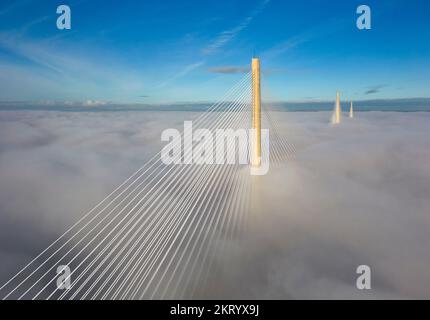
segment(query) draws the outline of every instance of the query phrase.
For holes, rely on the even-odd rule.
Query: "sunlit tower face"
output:
[[[252,58],[252,106],[253,104],[252,113],[252,128],[254,133],[252,138],[253,140],[253,147],[251,161],[251,165],[257,167],[261,166],[261,98],[260,75],[260,60],[257,58]]]
[[[332,123],[337,124],[339,124],[341,121],[341,114],[342,110],[341,109],[340,98],[340,94],[338,91],[336,95],[336,100],[334,114],[333,113]]]

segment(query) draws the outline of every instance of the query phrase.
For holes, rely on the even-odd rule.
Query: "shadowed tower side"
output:
[[[261,164],[261,98],[260,75],[260,60],[257,58],[253,58],[252,61],[252,111],[252,116],[253,142],[252,156],[251,162],[252,166],[259,167]]]

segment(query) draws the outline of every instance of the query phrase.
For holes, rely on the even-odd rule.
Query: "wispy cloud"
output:
[[[2,9],[0,9],[0,16],[8,14],[8,13],[17,9],[25,5],[30,1],[28,0],[24,0],[22,1],[15,1],[13,2],[9,5]]]
[[[213,53],[221,48],[225,45],[235,37],[250,24],[257,15],[266,7],[270,0],[263,0],[252,12],[235,27],[231,29],[222,32],[206,47],[202,51],[203,54],[208,55]]]
[[[333,33],[346,26],[347,22],[345,20],[337,21],[332,21],[326,24],[317,26],[293,36],[285,40],[278,43],[272,47],[261,53],[261,55],[264,59],[269,60],[274,58],[300,46],[300,45],[316,40]]]
[[[104,96],[107,88],[110,88],[111,98],[114,98],[115,92],[122,95],[136,96],[135,90],[142,90],[143,84],[140,76],[127,69],[122,65],[112,65],[108,67],[106,61],[101,61],[97,59],[98,54],[89,48],[81,48],[79,52],[85,52],[84,56],[74,51],[60,49],[62,43],[54,41],[32,40],[24,36],[19,32],[0,32],[0,47],[15,56],[25,60],[27,64],[25,68],[27,87],[16,86],[15,91],[19,90],[21,97],[25,97],[26,93],[33,88],[41,87],[38,79],[42,79],[45,89],[38,96],[48,95],[54,88],[63,94],[67,92],[72,95],[87,96],[89,92]],[[5,61],[0,65],[2,77],[16,78],[16,74],[22,74],[22,65],[17,61]],[[0,98],[9,97],[11,93],[8,89],[0,88]]]
[[[31,40],[23,36],[19,33],[11,32],[0,32],[0,47],[6,49],[17,56],[24,58],[38,66],[46,69],[57,74],[68,74],[69,76],[77,74],[81,72],[85,72],[85,74],[92,73],[99,69],[94,66],[92,59],[86,59],[65,53],[65,50],[58,50],[57,46],[53,43],[48,42]]]
[[[170,83],[186,75],[192,71],[196,69],[204,64],[204,61],[200,61],[188,65],[183,68],[183,69],[176,73],[166,80],[160,83],[154,88],[159,89],[160,89],[164,87]]]
[[[220,49],[228,43],[250,24],[257,15],[266,7],[270,0],[263,0],[254,10],[235,27],[231,29],[222,32],[214,39],[209,43],[209,45],[202,49],[202,54],[205,56],[212,54]],[[155,86],[156,90],[163,88],[169,84],[186,75],[205,64],[205,61],[199,61],[194,63],[189,64],[181,70],[162,82]],[[234,73],[243,73],[247,71],[241,68],[233,67],[221,67],[219,68],[213,68],[209,69],[210,72],[215,73],[231,74]]]
[[[22,26],[20,30],[21,34],[24,34],[30,29],[36,25],[44,22],[50,20],[48,19],[51,17],[46,15],[35,19],[31,21],[23,26]]]
[[[366,89],[365,94],[366,95],[374,94],[379,92],[384,88],[388,86],[385,84],[379,84],[381,85],[376,85],[367,87],[367,91]]]
[[[261,54],[266,60],[270,60],[270,59],[280,55],[290,50],[295,48],[301,44],[302,44],[311,40],[314,36],[310,33],[304,33],[299,35],[298,35],[279,43],[271,48],[265,51]]]

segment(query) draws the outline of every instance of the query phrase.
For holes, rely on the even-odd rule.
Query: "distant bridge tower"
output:
[[[260,75],[260,60],[257,58],[253,58],[252,61],[252,122],[253,136],[251,161],[251,165],[257,167],[261,166],[261,98]]]
[[[350,107],[349,118],[354,118],[353,104],[352,100],[350,103]]]
[[[334,116],[333,123],[335,124],[339,124],[341,121],[341,111],[340,98],[340,94],[338,91],[336,95],[336,100]]]

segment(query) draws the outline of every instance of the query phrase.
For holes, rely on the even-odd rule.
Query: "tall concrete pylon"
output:
[[[354,118],[353,103],[351,100],[350,105],[349,118]]]
[[[342,113],[340,102],[340,94],[341,93],[337,92],[336,97],[336,101],[334,113],[333,122],[335,124],[339,124],[341,121],[341,111]]]
[[[257,58],[253,58],[252,61],[252,107],[253,105],[252,114],[252,128],[254,133],[253,142],[253,147],[251,161],[251,165],[257,167],[261,166],[261,98],[260,75],[260,60]]]

